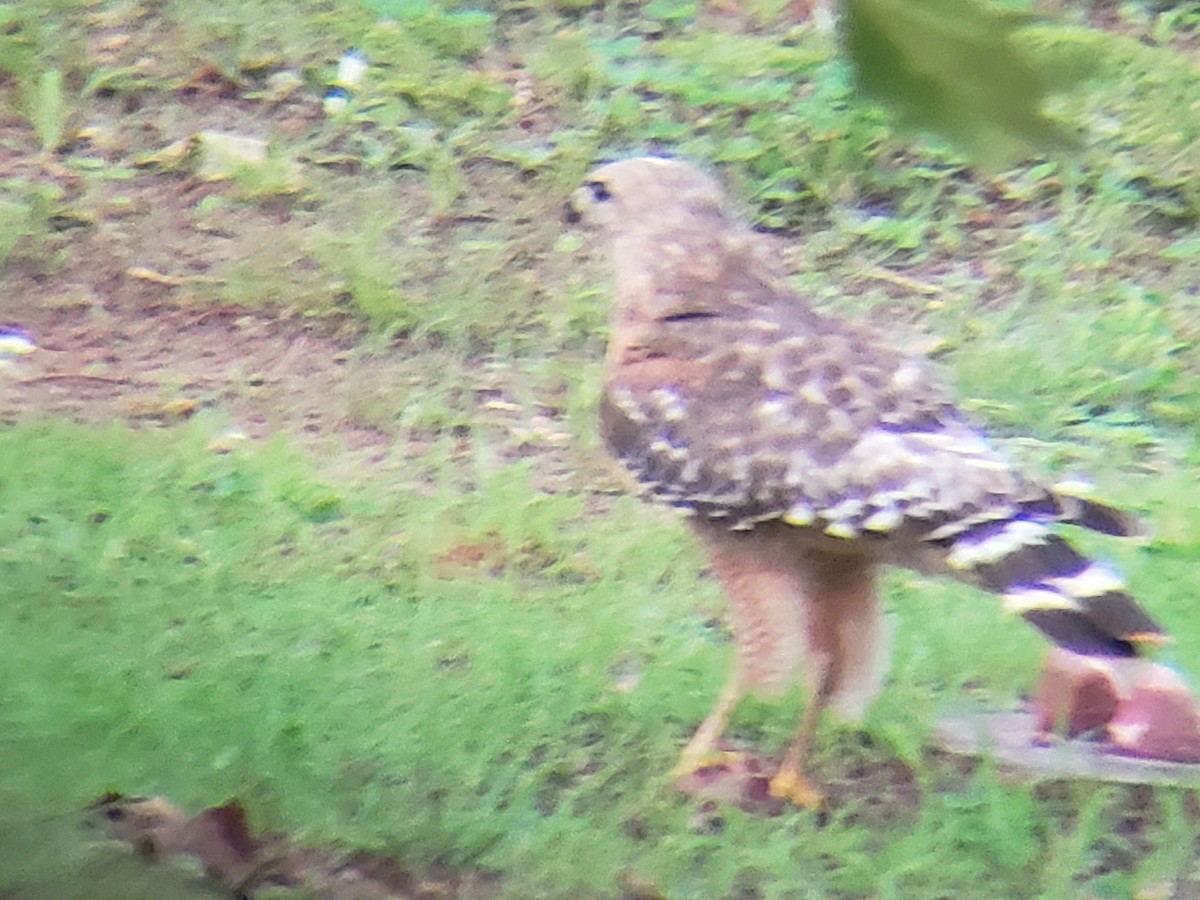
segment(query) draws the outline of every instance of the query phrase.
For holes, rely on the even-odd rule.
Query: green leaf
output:
[[[1063,79],[1078,78],[1083,73],[1051,75],[1048,67],[1023,50],[1015,34],[1032,21],[1030,17],[995,10],[976,0],[844,0],[844,43],[862,90],[890,105],[904,123],[934,132],[965,150],[980,162],[993,165],[1011,161],[1023,153],[1070,149],[1077,143],[1071,135],[1041,111],[1042,102]]]

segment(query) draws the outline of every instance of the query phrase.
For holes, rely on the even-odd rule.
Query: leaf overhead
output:
[[[1080,79],[1082,72],[1056,73],[1021,46],[1019,32],[1034,21],[1032,16],[994,9],[976,0],[845,0],[843,7],[844,46],[853,65],[860,90],[892,106],[903,124],[935,133],[961,148],[982,164],[993,165],[1011,161],[1023,153],[1069,150],[1078,143],[1071,133],[1041,110],[1046,97]]]

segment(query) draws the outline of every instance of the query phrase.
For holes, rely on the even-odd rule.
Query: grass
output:
[[[1106,497],[1145,514],[1155,533],[1144,548],[1079,537],[1118,565],[1176,638],[1170,653],[1195,678],[1200,624],[1191,596],[1200,537],[1196,310],[1200,280],[1196,20],[1185,10],[1126,3],[1106,33],[1072,21],[1037,30],[1045,53],[1100,59],[1089,89],[1057,99],[1054,112],[1086,134],[1084,153],[982,174],[937,143],[895,133],[884,112],[858,103],[834,43],[764,1],[726,19],[687,2],[510,4],[201,2],[156,4],[15,0],[0,12],[0,312],[39,331],[137,321],[161,307],[276,321],[348,360],[347,418],[386,439],[376,458],[311,442],[299,428],[220,456],[206,447],[263,378],[289,379],[278,403],[320,407],[326,383],[300,369],[244,373],[188,425],[134,429],[111,403],[72,423],[53,402],[24,409],[0,430],[0,886],[30,897],[188,897],[200,890],[187,873],[145,869],[79,831],[80,809],[105,790],[164,795],[191,811],[236,795],[259,826],[291,831],[307,841],[384,849],[412,868],[494,871],[503,896],[668,897],[1116,897],[1197,889],[1195,792],[1058,783],[1026,786],[931,752],[932,726],[947,709],[1008,707],[1029,686],[1043,647],[1035,635],[966,588],[896,572],[886,582],[895,653],[888,687],[863,730],[823,729],[818,769],[848,799],[823,829],[802,814],[767,821],[722,808],[718,825],[673,791],[666,772],[719,688],[730,660],[719,595],[678,521],[611,490],[592,425],[607,311],[606,277],[586,238],[560,232],[561,201],[596,159],[663,148],[715,165],[793,268],[795,285],[825,307],[875,319],[899,341],[934,352],[963,399],[1016,459],[1053,477],[1087,473]],[[266,140],[269,165],[201,181],[198,157],[170,149],[207,131]],[[769,749],[785,742],[801,699],[743,708],[735,735]],[[343,113],[325,115],[320,101],[345,48],[361,47],[373,64]],[[487,406],[493,400],[538,413],[515,424]],[[187,384],[162,344],[163,384]],[[134,267],[176,280],[170,288],[126,275]]]
[[[98,852],[78,845],[75,809],[113,787],[163,794],[192,809],[236,792],[263,826],[291,828],[310,841],[386,848],[404,859],[499,871],[509,895],[612,895],[631,872],[677,895],[772,894],[802,879],[810,894],[967,895],[981,877],[1009,884],[979,896],[1027,896],[1031,867],[1048,885],[1087,876],[1102,859],[1131,859],[1133,873],[1103,874],[1121,885],[1177,874],[1183,864],[1167,848],[1192,837],[1194,826],[1171,791],[1135,804],[1164,849],[1141,860],[1130,846],[1105,844],[1130,813],[1131,791],[1075,785],[1062,800],[1044,800],[1033,787],[1003,786],[989,770],[951,777],[920,751],[935,713],[972,673],[988,672],[983,703],[1005,702],[1020,687],[1037,656],[1037,641],[986,603],[963,604],[961,592],[898,575],[892,582],[899,658],[892,685],[872,719],[872,746],[831,728],[822,741],[829,773],[902,754],[916,765],[923,803],[881,823],[865,797],[850,803],[822,830],[803,815],[767,821],[724,810],[720,835],[697,827],[665,778],[678,745],[719,686],[729,649],[705,619],[718,602],[680,528],[663,521],[654,547],[633,531],[595,525],[576,496],[532,493],[528,467],[516,464],[478,473],[474,491],[450,480],[392,480],[384,488],[336,493],[282,443],[248,455],[215,456],[205,449],[208,422],[177,433],[98,430],[57,422],[0,432],[2,569],[9,599],[1,610],[4,755],[21,764],[4,783],[5,878],[51,888],[55,875]],[[785,741],[790,719],[772,704],[751,704],[740,724],[742,737],[770,744]],[[483,565],[455,564],[455,551],[487,540],[491,550]],[[926,623],[951,615],[960,631],[992,637],[965,642]],[[627,497],[612,510],[616,520],[641,514]],[[1187,567],[1164,563],[1160,578]]]

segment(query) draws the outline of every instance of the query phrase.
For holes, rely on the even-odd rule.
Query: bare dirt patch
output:
[[[82,311],[60,311],[32,308],[19,322],[34,334],[39,346],[2,398],[0,409],[7,420],[31,414],[66,416],[80,421],[101,422],[117,419],[165,422],[186,418],[203,407],[226,407],[233,427],[243,429],[248,437],[260,439],[283,433],[342,433],[351,449],[369,445],[378,440],[370,429],[356,425],[350,412],[350,381],[346,371],[347,347],[342,343],[261,313],[227,307],[196,307],[175,305],[148,298],[145,303]]]

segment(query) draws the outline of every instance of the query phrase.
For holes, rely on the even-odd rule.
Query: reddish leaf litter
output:
[[[334,849],[299,845],[283,834],[253,832],[244,809],[236,800],[189,815],[160,797],[145,798],[106,794],[89,807],[89,816],[111,839],[128,843],[146,863],[178,863],[188,861],[199,866],[211,883],[235,898],[248,898],[265,888],[296,888],[303,896],[331,900],[443,900],[469,893],[474,896],[486,893],[491,877],[479,873],[421,878],[387,855],[364,851],[340,852]]]
[[[913,769],[899,759],[875,760],[855,759],[856,753],[836,754],[828,768],[815,763],[810,773],[826,795],[826,809],[816,814],[818,824],[826,823],[828,810],[835,810],[842,820],[872,827],[882,827],[893,823],[915,810],[920,804],[920,789]],[[691,823],[697,831],[718,834],[724,825],[723,809],[733,807],[756,816],[773,817],[798,812],[797,806],[770,795],[769,783],[780,761],[745,750],[734,751],[727,748],[721,751],[720,758],[676,779],[674,787],[697,802]]]
[[[730,753],[723,754],[723,758],[679,777],[675,783],[678,790],[702,802],[696,812],[693,824],[703,831],[715,830],[717,821],[714,817],[721,804],[727,804],[757,815],[778,816],[788,808],[783,801],[769,794],[769,780],[775,769],[764,760],[750,753]]]

